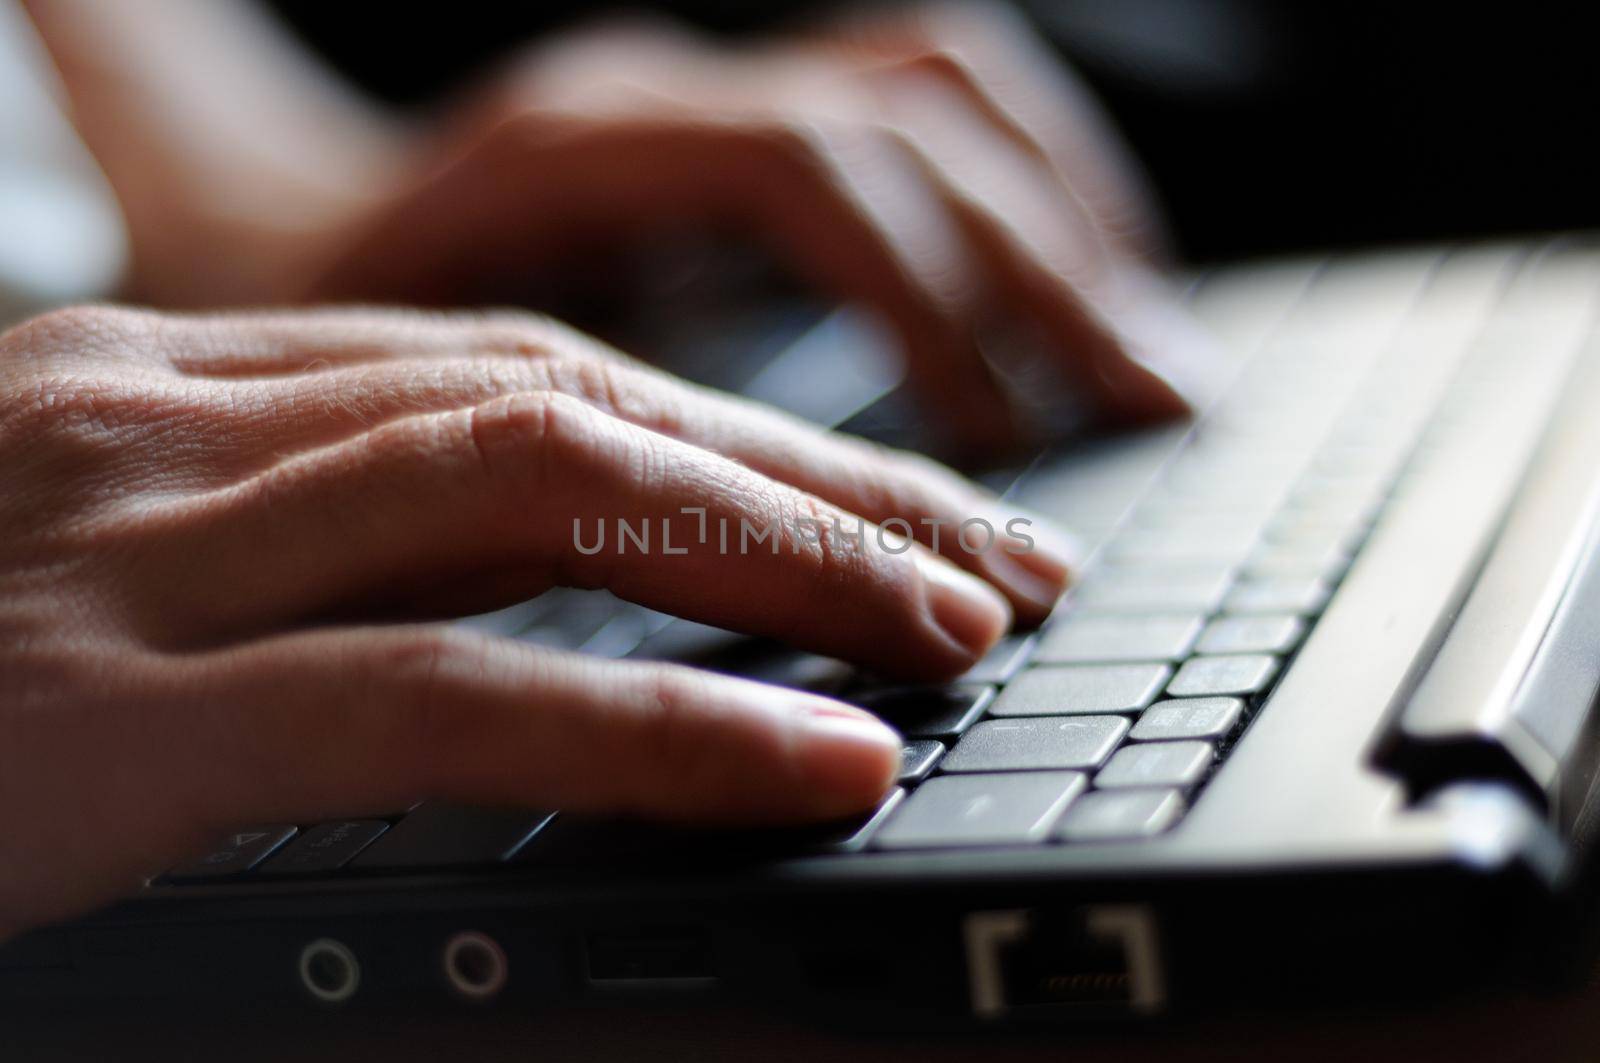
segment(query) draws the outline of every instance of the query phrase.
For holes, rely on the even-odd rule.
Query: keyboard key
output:
[[[1061,813],[1086,787],[1086,777],[1078,772],[1043,772],[1034,774],[943,776],[928,781],[906,800],[875,837],[874,846],[881,849],[925,848],[976,845],[1023,844],[1042,840]]]
[[[918,782],[930,774],[934,767],[943,756],[945,751],[944,745],[937,740],[917,740],[908,742],[902,747],[901,766],[898,781],[903,785]]]
[[[1042,666],[1025,672],[1004,688],[992,706],[991,715],[1001,717],[1130,712],[1143,708],[1156,697],[1171,674],[1171,668],[1161,664]]]
[[[1237,698],[1211,697],[1157,702],[1140,715],[1129,734],[1130,739],[1137,741],[1167,741],[1185,739],[1220,739],[1232,731],[1242,715],[1243,702]]]
[[[317,874],[337,871],[388,830],[389,824],[381,820],[347,820],[322,824],[303,833],[290,845],[267,861],[261,868],[261,873],[267,875]]]
[[[1180,741],[1129,745],[1119,750],[1096,776],[1094,782],[1097,788],[1147,787],[1154,786],[1187,787],[1198,781],[1215,759],[1211,743],[1196,741]]]
[[[228,835],[210,852],[169,872],[165,877],[173,881],[186,881],[227,877],[248,872],[292,838],[297,831],[293,825],[262,825],[243,828]]]
[[[1306,628],[1302,620],[1292,615],[1263,614],[1220,617],[1211,621],[1202,633],[1196,646],[1198,652],[1207,654],[1286,653],[1298,643]]]
[[[961,682],[991,684],[1004,683],[1016,673],[1030,657],[1037,643],[1037,636],[1030,633],[1008,635],[999,640],[993,648],[970,669],[960,677]]]
[[[945,773],[1059,769],[1083,770],[1098,767],[1127,732],[1129,724],[1124,718],[1112,716],[1086,716],[987,720],[979,723],[946,755],[940,766]]]
[[[1106,612],[1135,613],[1196,611],[1208,612],[1213,610],[1226,592],[1231,578],[1231,568],[1224,565],[1164,568],[1108,568],[1099,570],[1073,593],[1072,600],[1078,607]]]
[[[1168,696],[1178,698],[1188,697],[1243,696],[1259,693],[1270,683],[1277,671],[1277,659],[1264,655],[1197,656],[1184,663],[1167,688]]]
[[[1039,663],[1074,663],[1178,660],[1187,653],[1201,627],[1202,616],[1192,613],[1179,615],[1107,616],[1084,614],[1068,615],[1053,625],[1043,636],[1036,659]]]
[[[1320,577],[1326,580],[1336,579],[1348,566],[1352,556],[1346,551],[1337,547],[1313,549],[1293,545],[1271,544],[1255,552],[1248,558],[1244,566],[1245,573],[1252,577]]]
[[[1269,613],[1294,613],[1307,615],[1319,612],[1326,603],[1332,590],[1322,578],[1314,576],[1279,576],[1273,577],[1247,578],[1234,587],[1224,602],[1223,611],[1232,614]]]
[[[554,813],[512,809],[485,809],[431,801],[418,807],[371,845],[348,866],[358,871],[397,870],[494,864],[510,858],[553,818]]]
[[[1228,522],[1212,520],[1165,521],[1165,525],[1131,528],[1117,535],[1108,546],[1108,555],[1118,562],[1151,562],[1171,564],[1192,563],[1234,563],[1249,552],[1258,538],[1259,530],[1252,522]]]
[[[863,850],[906,798],[906,790],[897,787],[889,792],[874,810],[864,816],[858,816],[838,824],[826,824],[816,827],[803,827],[794,829],[794,848],[827,853],[851,853]]]
[[[1132,789],[1089,793],[1076,801],[1061,820],[1055,834],[1066,841],[1107,841],[1150,837],[1168,829],[1184,811],[1184,801],[1177,791],[1169,789]]]
[[[980,718],[996,694],[993,686],[952,684],[943,686],[902,686],[869,690],[848,696],[846,700],[884,719],[909,738],[953,738],[962,734]]]

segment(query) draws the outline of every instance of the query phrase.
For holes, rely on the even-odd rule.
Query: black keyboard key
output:
[[[941,686],[905,686],[875,689],[849,696],[845,699],[883,719],[909,738],[951,738],[961,735],[978,720],[996,695],[993,686],[952,684]]]
[[[1093,780],[1097,789],[1136,787],[1188,787],[1199,781],[1214,762],[1214,751],[1210,743],[1199,741],[1176,741],[1135,744],[1120,748]]]
[[[865,848],[906,797],[906,791],[896,787],[867,815],[853,818],[838,824],[823,825],[817,828],[800,828],[795,833],[793,851],[807,851],[827,853],[845,853],[858,852]]]
[[[1177,615],[1107,616],[1088,614],[1069,615],[1056,622],[1044,635],[1035,659],[1038,663],[1088,663],[1178,660],[1187,654],[1202,626],[1202,615],[1190,613]]]
[[[1068,841],[1099,841],[1130,840],[1149,837],[1167,830],[1181,815],[1185,808],[1183,800],[1177,791],[1169,789],[1103,791],[1086,794],[1073,804],[1057,826],[1056,836]]]
[[[1195,656],[1184,663],[1167,687],[1168,697],[1250,696],[1259,693],[1269,685],[1277,671],[1277,659],[1264,655]]]
[[[1229,697],[1214,697],[1171,700],[1156,703],[1139,716],[1128,737],[1135,741],[1167,741],[1189,739],[1220,739],[1230,733],[1238,723],[1243,711],[1243,701]]]
[[[361,871],[418,869],[422,868],[490,865],[510,858],[553,818],[553,813],[513,809],[486,809],[429,801],[414,810],[353,860],[349,867]]]
[[[997,717],[1090,714],[1137,711],[1147,705],[1158,695],[1172,673],[1170,668],[1161,664],[1125,664],[1119,665],[1049,666],[1032,669],[1019,676],[1003,689],[992,707],[991,714]]]
[[[1017,672],[1030,657],[1037,643],[1037,636],[1029,633],[1008,635],[999,640],[994,647],[970,669],[960,677],[962,682],[971,683],[996,684],[1006,682]]]
[[[945,757],[940,766],[947,773],[990,772],[1028,770],[1087,770],[1097,768],[1127,732],[1129,725],[1125,718],[1112,716],[1073,716],[1063,717],[988,720],[978,723]]]
[[[171,881],[189,881],[229,877],[250,871],[294,836],[297,829],[291,825],[258,825],[239,829],[225,837],[212,851],[169,872],[165,877]]]
[[[944,754],[945,748],[941,742],[934,740],[914,740],[908,742],[902,747],[901,766],[898,781],[903,785],[916,783],[928,776]]]
[[[907,799],[877,834],[872,844],[879,849],[931,848],[976,845],[1024,844],[1043,840],[1060,814],[1086,787],[1086,777],[1078,772],[1041,772],[1028,774],[945,776],[931,779]]]
[[[334,872],[343,867],[388,829],[389,824],[381,820],[348,820],[325,823],[304,832],[289,846],[276,854],[262,866],[261,873],[268,875],[318,874]]]
[[[1264,614],[1219,617],[1210,622],[1200,636],[1196,649],[1202,654],[1286,653],[1298,643],[1305,631],[1305,624],[1299,617],[1287,614]]]

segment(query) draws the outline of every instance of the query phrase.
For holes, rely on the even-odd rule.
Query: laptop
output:
[[[466,623],[501,637],[616,658],[666,659],[832,694],[881,714],[905,735],[900,783],[876,811],[850,822],[800,829],[689,831],[540,810],[471,808],[439,802],[330,822],[246,824],[120,904],[74,924],[35,931],[0,948],[0,993],[9,998],[245,1000],[311,1008],[503,1007],[698,999],[775,1005],[815,1019],[889,1028],[1131,1020],[1224,1008],[1366,996],[1387,1000],[1466,987],[1559,984],[1588,970],[1594,906],[1584,903],[1595,823],[1595,695],[1600,686],[1600,241],[1574,238],[1337,255],[1219,269],[1194,279],[1184,298],[1225,354],[1227,385],[1191,422],[1069,440],[1020,468],[984,471],[985,482],[1071,529],[1090,550],[1082,577],[1041,630],[1011,634],[959,681],[936,686],[893,685],[834,661],[673,618],[594,592],[563,590]],[[880,335],[860,316],[779,305],[698,331],[679,368],[849,430],[901,442],[915,434]]]

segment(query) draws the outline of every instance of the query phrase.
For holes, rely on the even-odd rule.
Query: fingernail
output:
[[[872,805],[898,777],[902,742],[900,735],[869,714],[843,705],[827,704],[806,707],[800,719],[798,753],[802,773],[819,806],[842,815]]]
[[[1009,628],[1012,618],[1010,604],[994,587],[931,553],[918,553],[917,557],[931,616],[940,629],[975,656],[985,653]]]
[[[1003,551],[1033,572],[1057,585],[1057,593],[1064,589],[1081,563],[1085,550],[1070,532],[1037,515],[1015,508],[1002,511],[996,519],[998,526],[1005,529],[1007,541],[1000,546]]]

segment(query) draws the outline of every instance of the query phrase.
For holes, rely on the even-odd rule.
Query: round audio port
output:
[[[330,938],[321,938],[308,943],[299,954],[298,972],[303,986],[314,999],[329,1004],[343,1003],[352,997],[360,987],[361,971],[359,962],[351,950],[341,942]]]
[[[445,944],[442,955],[444,975],[451,989],[462,998],[473,1001],[486,1001],[498,995],[505,985],[508,977],[508,965],[505,953],[494,939],[478,931],[463,931],[455,934]]]

